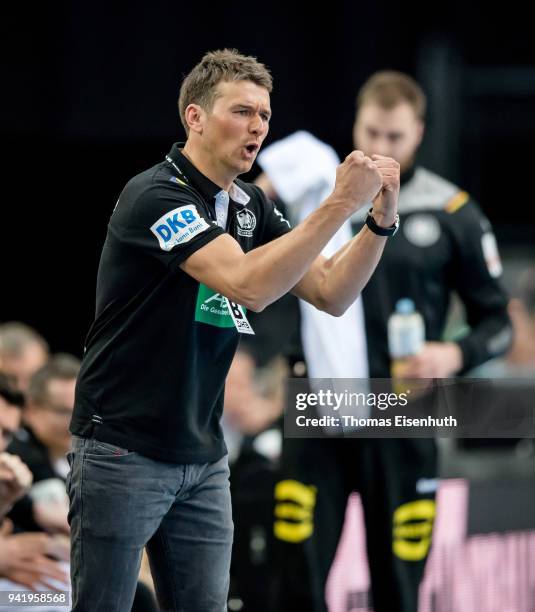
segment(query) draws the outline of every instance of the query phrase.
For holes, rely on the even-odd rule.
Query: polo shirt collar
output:
[[[181,150],[186,144],[185,143],[174,143],[168,155],[168,157],[178,168],[188,181],[208,202],[212,203],[215,197],[222,189],[199,171],[187,157],[183,154]],[[245,206],[250,200],[250,196],[235,183],[232,183],[229,192],[229,196],[232,201]]]

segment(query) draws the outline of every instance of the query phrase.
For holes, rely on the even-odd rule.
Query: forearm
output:
[[[331,238],[348,218],[366,202],[385,199],[382,193],[392,188],[390,208],[399,187],[399,164],[388,158],[372,160],[359,151],[353,151],[337,169],[336,187],[333,193],[293,231],[271,242],[244,254],[237,242],[228,236],[219,236],[195,252],[179,265],[187,274],[230,299],[253,310],[261,310],[297,285],[311,267],[314,271],[306,276],[315,281],[319,262],[324,261],[319,255]],[[380,253],[375,238],[367,237],[362,246],[362,257],[371,262],[362,277],[367,278],[375,266]],[[364,252],[369,246],[371,254]],[[350,273],[349,264],[344,266]],[[389,206],[383,208],[388,212]]]
[[[324,309],[332,314],[340,315],[354,302],[372,275],[381,257],[387,238],[375,234],[365,225],[358,234],[332,257],[324,262],[323,268],[322,281],[319,285],[319,293],[318,298]]]
[[[350,213],[350,208],[333,194],[320,207],[289,233],[276,240],[251,251],[242,258],[235,272],[236,292],[251,308],[260,310],[286,293],[299,282],[335,232],[339,229]]]

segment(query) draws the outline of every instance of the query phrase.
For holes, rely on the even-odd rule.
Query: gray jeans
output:
[[[233,530],[229,484],[229,470],[226,456],[214,463],[182,465],[158,461],[98,440],[75,437],[68,457],[71,468],[67,480],[67,491],[70,499],[72,608],[75,612],[87,611],[126,612],[131,609],[143,550],[146,546],[159,604],[162,610],[186,612],[226,612]]]

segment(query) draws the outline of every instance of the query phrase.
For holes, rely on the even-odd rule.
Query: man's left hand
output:
[[[426,342],[419,354],[403,360],[403,377],[408,379],[413,378],[446,378],[455,375],[462,367],[462,353],[458,344],[453,342]]]
[[[370,157],[381,175],[383,180],[382,188],[373,202],[373,217],[376,223],[382,227],[390,227],[395,221],[397,210],[400,187],[400,166],[398,162],[390,157],[375,154]]]

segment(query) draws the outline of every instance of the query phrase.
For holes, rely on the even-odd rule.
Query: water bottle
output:
[[[413,300],[406,298],[399,299],[395,306],[395,310],[388,319],[388,343],[391,360],[391,376],[395,379],[403,379],[403,372],[404,360],[408,357],[418,354],[422,348],[425,341],[425,327],[422,315],[416,310]]]

